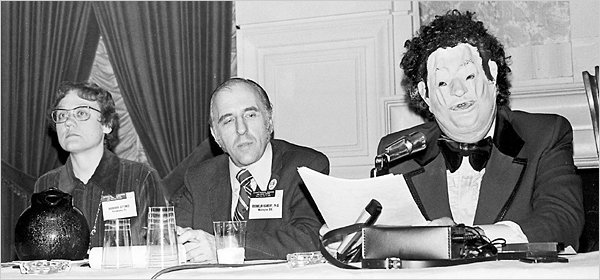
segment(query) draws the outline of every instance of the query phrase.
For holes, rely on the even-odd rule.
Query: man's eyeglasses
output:
[[[91,115],[91,110],[97,111],[97,112],[101,113],[101,111],[90,106],[85,105],[79,106],[72,109],[55,109],[51,112],[52,120],[57,124],[66,122],[66,121],[71,114],[73,114],[74,118],[79,121],[85,121],[89,119]]]

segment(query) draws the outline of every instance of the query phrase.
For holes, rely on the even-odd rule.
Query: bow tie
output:
[[[447,168],[453,173],[460,167],[463,157],[468,155],[469,161],[473,169],[479,172],[485,167],[491,153],[492,145],[492,141],[491,137],[487,137],[476,143],[462,143],[454,141],[443,135],[438,139],[438,144],[446,161]]]

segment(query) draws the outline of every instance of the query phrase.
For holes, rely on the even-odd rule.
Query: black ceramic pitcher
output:
[[[18,258],[23,261],[28,260],[48,260],[55,259],[78,260],[86,258],[89,245],[90,235],[88,224],[82,212],[72,204],[72,196],[56,188],[51,188],[32,195],[31,205],[20,215],[15,228],[15,247]]]

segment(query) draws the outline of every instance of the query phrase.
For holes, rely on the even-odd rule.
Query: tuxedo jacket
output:
[[[481,182],[480,192],[474,220],[475,225],[491,224],[505,220],[516,222],[531,242],[563,242],[565,246],[572,245],[576,251],[584,223],[582,184],[573,161],[573,132],[570,123],[562,116],[551,114],[535,114],[519,111],[513,111],[505,106],[500,106],[496,118],[496,126],[493,136],[493,148]],[[414,199],[424,217],[429,220],[446,216],[452,217],[448,199],[446,164],[437,142],[442,132],[436,122],[432,121],[401,131],[390,134],[382,138],[377,150],[381,154],[387,146],[397,139],[418,130],[425,134],[427,146],[424,150],[390,163],[390,173],[403,175]]]
[[[249,219],[247,224],[246,243],[246,260],[259,259],[285,259],[288,253],[312,251],[318,250],[319,242],[318,232],[323,221],[296,168],[304,166],[328,175],[330,168],[329,160],[324,154],[313,149],[296,145],[283,140],[271,139],[273,154],[270,182],[277,180],[275,190],[283,190],[282,213],[282,218],[274,219]],[[214,158],[190,165],[184,176],[184,185],[174,199],[177,224],[183,227],[189,227],[202,230],[213,234],[213,221],[231,220],[232,190],[229,173],[229,158],[227,153]]]

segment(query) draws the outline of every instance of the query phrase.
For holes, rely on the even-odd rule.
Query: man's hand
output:
[[[215,244],[215,239],[213,235],[201,230],[195,230],[188,227],[184,228],[177,226],[178,243],[183,244],[186,250],[186,258],[189,262],[212,263],[217,263]]]

